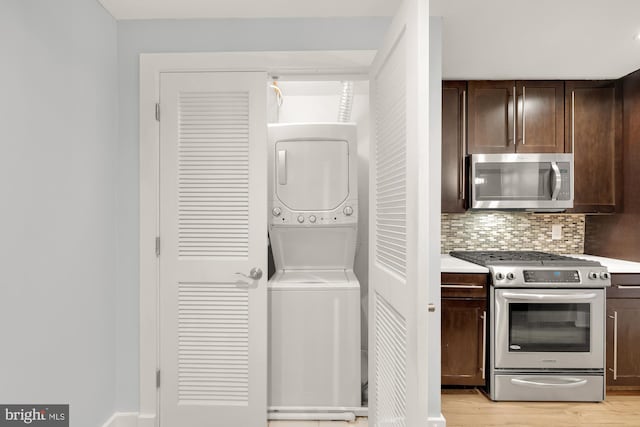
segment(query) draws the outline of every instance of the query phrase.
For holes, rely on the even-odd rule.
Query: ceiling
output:
[[[392,16],[401,0],[240,0],[99,0],[110,13],[117,19],[179,19],[202,18],[263,18],[286,17],[337,17],[360,16]]]
[[[640,30],[640,0],[431,0],[431,15],[444,16],[443,33],[443,73],[446,78],[459,79],[592,79],[618,78],[640,68],[640,41],[634,39]]]
[[[634,38],[640,31],[640,0],[430,0],[431,15],[443,17],[443,77],[450,79],[591,79],[618,78],[640,68],[640,41]],[[271,17],[337,17],[360,16],[391,16],[401,0],[272,0],[268,2],[259,0],[99,0],[116,19],[260,18]]]

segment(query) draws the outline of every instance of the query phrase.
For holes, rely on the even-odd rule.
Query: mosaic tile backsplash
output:
[[[573,214],[544,214],[500,212],[478,213],[474,212],[461,214],[441,214],[441,253],[447,253],[453,250],[532,250],[549,252],[561,254],[579,254],[584,253],[585,216]],[[552,240],[552,225],[560,225],[562,229],[562,237],[558,240]]]

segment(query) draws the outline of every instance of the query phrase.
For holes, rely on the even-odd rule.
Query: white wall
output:
[[[138,97],[139,87],[138,62],[140,53],[163,52],[277,51],[320,50],[360,50],[377,49],[390,21],[386,18],[342,18],[320,19],[307,18],[303,19],[245,19],[197,20],[119,21],[118,26],[119,107],[118,194],[117,327],[117,410],[124,411],[134,411],[138,410],[139,298],[139,261],[138,257],[139,215]]]
[[[351,121],[357,123],[358,153],[358,242],[354,266],[354,271],[359,280],[361,288],[361,323],[362,327],[361,340],[361,348],[367,350],[367,337],[368,257],[368,240],[369,196],[368,192],[369,158],[369,136],[370,132],[369,109],[369,94],[368,81],[357,81],[354,85],[354,94]],[[342,89],[342,84],[338,81],[285,81],[277,82],[283,94],[283,103],[279,109],[274,102],[274,98],[270,98],[270,117],[274,118],[273,122],[285,123],[308,122],[333,122],[337,121]],[[367,367],[363,364],[363,378],[366,379]]]
[[[431,207],[429,214],[430,258],[427,262],[429,266],[429,301],[435,304],[438,309],[429,319],[428,328],[428,341],[430,348],[428,359],[429,382],[428,387],[428,414],[430,419],[436,419],[440,416],[441,406],[441,312],[440,265],[440,241],[441,183],[442,95],[442,17],[430,17],[429,26],[429,173],[430,177],[428,190],[430,195]]]
[[[115,409],[115,333],[116,229],[115,207],[117,103],[117,25],[95,0],[1,0],[0,5],[0,91],[2,98],[0,105],[0,193],[2,197],[0,219],[0,402],[25,404],[70,403],[71,427],[100,427]]]

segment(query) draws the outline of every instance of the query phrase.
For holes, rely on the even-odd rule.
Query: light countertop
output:
[[[624,260],[590,255],[584,254],[568,254],[567,256],[585,259],[599,262],[608,269],[609,273],[621,273],[640,274],[640,263]]]
[[[453,257],[448,254],[441,254],[441,272],[444,273],[485,273],[485,274],[489,272],[488,268],[469,262]]]

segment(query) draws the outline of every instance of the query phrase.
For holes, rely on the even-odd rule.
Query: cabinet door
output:
[[[466,109],[467,87],[466,82],[456,81],[443,82],[442,99],[442,170],[441,193],[441,206],[442,212],[453,213],[465,211],[465,194],[466,178],[465,174],[466,136]]]
[[[481,386],[485,384],[484,372],[485,366],[486,342],[486,299],[442,299],[441,336],[441,377],[442,385],[466,385]]]
[[[613,212],[620,206],[622,197],[622,170],[621,166],[622,144],[622,110],[619,84],[615,82],[566,82],[565,91],[566,152],[574,152],[574,212]]]
[[[469,81],[468,86],[469,93],[468,116],[468,154],[485,153],[510,153],[515,152],[515,136],[513,100],[516,90],[515,81]]]
[[[523,81],[517,83],[517,136],[516,151],[527,153],[564,153],[564,81]]]
[[[606,373],[608,386],[631,386],[640,388],[640,324],[638,320],[640,316],[640,298],[627,298],[625,299],[607,299],[607,347],[606,351],[607,365]]]

